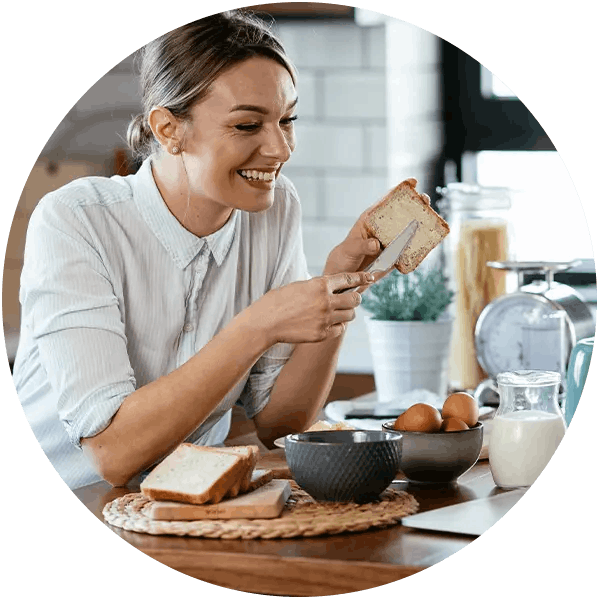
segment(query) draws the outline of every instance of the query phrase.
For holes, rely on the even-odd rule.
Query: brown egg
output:
[[[398,431],[404,431],[404,429],[402,426],[402,415],[400,415],[394,422],[394,423],[392,426]]]
[[[448,432],[464,430],[469,429],[468,425],[463,421],[459,419],[455,418],[448,418],[443,420],[441,427],[441,431]]]
[[[466,423],[468,427],[472,427],[477,424],[479,415],[479,408],[476,400],[469,394],[462,392],[451,394],[443,404],[442,413],[442,419],[454,418],[458,419]]]
[[[434,407],[430,405],[422,403],[417,403],[408,408],[398,419],[395,424],[400,425],[397,429],[406,431],[436,433],[440,430],[442,420],[439,411]]]

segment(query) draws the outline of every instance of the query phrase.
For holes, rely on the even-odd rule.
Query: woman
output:
[[[299,204],[294,186],[279,172],[295,148],[293,125],[297,100],[294,72],[280,44],[261,22],[240,12],[216,15],[181,27],[148,44],[142,53],[141,78],[144,111],[129,126],[130,148],[146,159],[135,176],[80,179],[42,198],[30,221],[21,285],[22,333],[13,376],[26,414],[43,449],[64,480],[73,488],[102,479],[121,486],[185,441],[208,445],[221,444],[229,433],[231,406],[242,404],[264,443],[310,425],[328,396],[344,330],[361,301],[357,287],[366,287],[373,279],[358,270],[380,252],[379,242],[367,238],[361,219],[329,256],[322,277],[309,279],[302,248]]]

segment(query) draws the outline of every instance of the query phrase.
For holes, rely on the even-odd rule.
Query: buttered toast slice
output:
[[[370,234],[378,239],[384,248],[413,220],[417,221],[419,225],[418,229],[408,245],[402,253],[396,265],[397,269],[404,274],[409,273],[416,269],[434,247],[438,245],[448,234],[450,230],[446,221],[430,207],[429,197],[416,191],[417,179],[409,178],[399,184],[393,189],[371,210],[365,221],[365,226]]]

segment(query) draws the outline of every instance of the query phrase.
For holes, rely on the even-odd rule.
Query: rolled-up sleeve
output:
[[[271,390],[281,370],[291,355],[295,345],[279,343],[275,345],[265,353],[262,356],[253,367],[246,384],[237,403],[243,407],[248,417],[253,418],[268,404]]]
[[[25,261],[21,281],[20,299],[24,310],[30,313],[27,332],[36,340],[40,360],[57,401],[56,410],[72,444],[80,449],[81,439],[95,435],[106,428],[126,397],[135,390],[135,380],[128,356],[124,322],[109,274],[109,268],[93,236],[93,232],[78,215],[76,208],[48,196],[38,206],[31,219],[27,237]]]

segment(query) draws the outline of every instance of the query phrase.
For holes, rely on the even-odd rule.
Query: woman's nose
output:
[[[282,130],[278,127],[275,127],[268,132],[262,144],[261,151],[264,156],[275,158],[278,161],[283,162],[287,161],[290,157],[294,148],[294,134]]]

